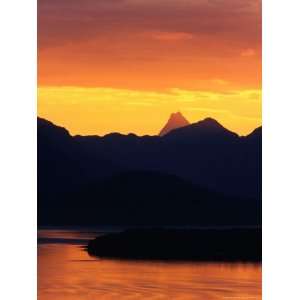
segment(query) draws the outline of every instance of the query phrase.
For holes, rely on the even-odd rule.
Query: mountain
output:
[[[38,176],[37,180],[38,186],[38,199],[43,199],[43,201],[39,201],[37,205],[43,205],[47,201],[60,201],[62,197],[82,184],[101,179],[106,176],[109,176],[124,169],[116,165],[111,161],[100,156],[88,153],[88,150],[82,147],[69,133],[65,128],[56,125],[42,118],[38,118],[37,125],[37,168]]]
[[[53,220],[59,225],[90,225],[145,226],[230,226],[243,224],[252,226],[260,223],[260,204],[256,201],[226,196],[195,185],[176,176],[158,172],[144,171],[123,172],[95,182],[86,183],[75,189],[58,201],[54,199],[45,203],[38,213],[39,223],[54,225]]]
[[[180,128],[186,126],[190,124],[180,112],[176,112],[178,113],[172,113],[168,120],[166,124],[162,129],[159,134],[159,136],[163,136],[165,135],[174,129]]]
[[[71,136],[66,129],[55,125],[44,119],[38,118],[38,196],[39,224],[55,225],[62,216],[61,222],[70,213],[70,224],[77,224],[80,219],[105,224],[110,220],[115,223],[119,221],[130,222],[124,217],[124,213],[137,224],[141,217],[145,222],[157,216],[159,221],[172,212],[169,220],[181,220],[182,224],[199,223],[204,224],[214,219],[213,213],[226,223],[230,218],[237,223],[257,223],[255,216],[261,200],[261,144],[262,130],[258,128],[248,135],[241,137],[225,128],[215,120],[208,118],[181,128],[175,129],[163,136],[143,136],[115,134],[109,134],[102,137],[96,136]],[[207,201],[198,206],[193,204],[203,197],[204,191],[208,191]],[[240,199],[241,205],[231,205],[231,199]],[[180,219],[180,213],[186,209],[185,218]],[[71,216],[75,211],[79,214],[76,219]],[[108,203],[114,203],[112,208],[107,207]],[[247,210],[254,212],[247,217]],[[219,201],[213,200],[217,193]],[[232,218],[234,213],[239,220]],[[213,206],[206,204],[213,202]],[[177,190],[179,186],[184,188]]]
[[[204,140],[208,140],[217,141],[226,139],[228,140],[235,140],[239,138],[237,134],[230,131],[223,127],[220,123],[215,120],[211,118],[207,118],[196,123],[190,124],[184,127],[174,129],[165,135],[169,139],[189,141],[198,142],[203,143]]]

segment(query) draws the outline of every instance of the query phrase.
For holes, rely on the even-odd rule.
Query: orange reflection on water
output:
[[[250,264],[222,264],[188,263],[141,262],[93,259],[77,245],[63,244],[39,244],[38,249],[38,292],[39,300],[61,300],[134,299],[189,299],[202,300],[233,299],[250,300],[261,299],[261,266]]]

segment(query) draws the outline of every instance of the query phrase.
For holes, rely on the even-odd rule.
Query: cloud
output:
[[[260,41],[261,21],[260,0],[190,0],[186,1],[176,0],[100,0],[38,0],[38,10],[39,46],[44,47],[82,40],[111,36],[125,37],[134,33],[149,32],[161,32],[159,36],[163,39],[175,39],[195,35],[199,36],[210,35],[216,39],[220,38],[230,40],[250,41],[256,43]]]
[[[254,88],[260,85],[259,69],[261,65],[260,57],[261,37],[261,17],[260,0],[120,0],[38,0],[38,85],[48,85],[104,86],[122,88],[160,90],[178,86],[183,89],[215,89]],[[257,53],[252,60],[241,57],[241,50],[252,48]],[[215,82],[210,80],[216,78]]]

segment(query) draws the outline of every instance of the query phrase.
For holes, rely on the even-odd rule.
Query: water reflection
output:
[[[48,242],[39,244],[38,249],[38,292],[39,300],[64,300],[129,299],[195,299],[199,300],[236,299],[261,299],[261,265],[249,264],[218,264],[196,263],[174,263],[107,260],[96,259],[91,257],[78,245],[67,243],[60,244]],[[58,232],[59,236],[52,230],[51,237],[55,239],[59,237],[72,241],[75,237],[82,242],[96,233],[78,232]],[[44,231],[44,238],[50,237]]]

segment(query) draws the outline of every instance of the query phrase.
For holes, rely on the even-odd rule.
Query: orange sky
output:
[[[180,110],[192,123],[208,116],[216,118],[227,127],[241,134],[245,134],[261,124],[261,3],[256,0],[83,0],[38,0],[38,81],[39,87],[38,110],[39,115],[67,128],[74,134],[103,134],[113,131],[142,134],[156,134],[164,124],[170,113]]]

